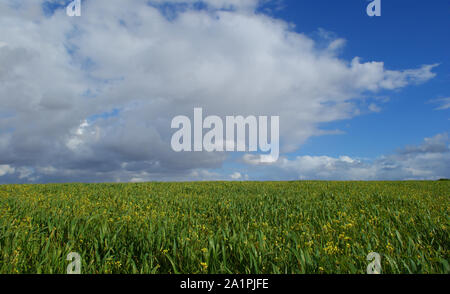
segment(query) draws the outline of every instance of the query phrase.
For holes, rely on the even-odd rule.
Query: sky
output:
[[[450,1],[381,0],[381,16],[368,17],[366,8],[370,1],[360,0],[333,1],[329,0],[169,0],[111,0],[81,1],[81,17],[66,15],[67,0],[0,0],[0,183],[191,181],[234,180],[432,180],[450,177],[450,60],[449,53]],[[176,152],[171,149],[172,119],[180,114],[192,118],[195,107],[202,107],[205,115],[280,116],[280,155],[277,161],[269,164],[260,161],[259,152]]]

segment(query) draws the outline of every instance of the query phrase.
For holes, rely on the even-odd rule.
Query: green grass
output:
[[[450,183],[446,181],[430,182],[253,182],[98,184],[0,185],[0,273],[65,273],[69,262],[65,260],[68,252],[78,252],[82,258],[82,273],[365,273],[368,263],[366,257],[371,251],[381,254],[382,273],[450,273],[449,260],[449,215]]]

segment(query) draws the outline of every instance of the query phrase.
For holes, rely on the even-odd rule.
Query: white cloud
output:
[[[15,172],[15,169],[12,167],[8,165],[0,165],[0,177],[6,175],[6,174],[10,174]]]
[[[241,179],[242,177],[241,173],[237,172],[234,172],[234,173],[230,175],[230,178],[237,180],[237,179]]]
[[[189,3],[187,9],[176,12],[176,17],[168,19],[166,14],[142,1],[134,1],[133,5],[117,0],[88,2],[81,18],[69,18],[61,8],[47,18],[42,10],[43,0],[7,0],[0,3],[0,86],[1,111],[12,114],[6,118],[0,117],[1,126],[14,132],[0,133],[0,162],[29,170],[42,180],[91,180],[172,179],[194,178],[191,173],[197,170],[220,167],[227,158],[225,154],[188,153],[174,154],[170,148],[170,120],[177,115],[190,115],[197,105],[212,115],[279,115],[281,120],[280,139],[282,152],[294,152],[310,137],[321,133],[320,124],[354,117],[360,113],[356,102],[368,91],[392,90],[427,81],[436,75],[431,71],[435,65],[425,65],[415,69],[397,70],[387,69],[383,62],[365,62],[356,57],[350,62],[339,57],[337,51],[342,50],[345,40],[331,37],[328,46],[320,50],[313,39],[293,31],[288,23],[254,11],[259,1],[253,0],[244,1],[207,0],[208,9],[199,11],[188,7],[196,1],[169,1],[173,3]],[[51,178],[38,168],[49,166],[57,170]],[[117,115],[102,115],[115,109],[121,110]],[[207,179],[215,176],[203,174]]]
[[[449,138],[447,133],[443,133],[430,138],[425,138],[423,144],[416,146],[407,146],[394,154],[383,156],[372,161],[365,160],[343,156],[339,157],[321,156],[298,156],[292,159],[285,158],[281,158],[279,162],[269,167],[264,167],[266,173],[266,177],[271,178],[275,177],[279,175],[281,179],[302,179],[347,180],[379,180],[436,179],[449,177],[450,173],[450,153]],[[251,156],[247,155],[243,157],[244,162],[250,165],[259,165]]]
[[[373,112],[376,112],[377,113],[381,111],[381,108],[377,105],[373,103],[372,102],[369,106],[369,110]]]
[[[443,98],[431,100],[430,102],[437,103],[441,105],[437,107],[436,110],[443,110],[450,109],[450,97],[446,97],[448,98]]]

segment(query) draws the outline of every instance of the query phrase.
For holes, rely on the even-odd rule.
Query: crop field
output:
[[[366,258],[371,251],[381,254],[381,273],[450,273],[449,259],[450,249],[449,228],[450,182],[327,182],[301,181],[297,182],[217,182],[183,183],[10,185],[0,185],[0,273],[65,273],[69,263],[66,259],[69,252],[78,252],[82,260],[81,273],[323,273],[365,273],[369,262]]]

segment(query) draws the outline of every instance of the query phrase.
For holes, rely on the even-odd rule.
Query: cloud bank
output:
[[[175,153],[170,149],[171,119],[178,115],[191,115],[194,107],[202,107],[210,115],[279,115],[281,152],[287,154],[297,151],[308,138],[326,133],[319,124],[355,117],[362,112],[357,101],[385,90],[395,90],[425,82],[434,77],[433,68],[437,65],[420,65],[412,69],[388,69],[382,61],[366,61],[356,56],[351,60],[344,60],[339,55],[346,40],[327,37],[328,47],[318,46],[316,40],[295,31],[291,24],[257,12],[258,1],[219,0],[197,1],[133,1],[133,5],[117,0],[87,2],[82,17],[69,18],[65,13],[64,1],[25,0],[0,2],[0,182],[186,180],[211,179],[231,176],[216,174],[210,170],[220,169],[230,156],[224,153]],[[278,163],[278,168],[307,177],[340,178],[342,174],[333,172],[332,167],[349,167],[346,177],[360,177],[360,164],[348,158],[329,158],[299,157],[291,161],[286,159]],[[364,171],[369,175],[401,177],[424,176],[423,165],[414,159],[418,169],[409,173],[381,172],[390,166],[388,157],[375,164],[377,172]],[[394,156],[404,167],[394,167],[403,171],[412,158],[399,154]],[[440,172],[449,173],[436,167],[433,176]],[[374,103],[369,111],[380,111]],[[323,172],[313,175],[314,171],[322,168]]]
[[[434,180],[447,177],[450,173],[450,141],[447,133],[439,134],[431,138],[425,138],[424,142],[417,146],[407,146],[390,155],[383,156],[372,161],[342,156],[337,158],[326,156],[298,156],[292,159],[283,158],[275,165],[268,167],[259,162],[258,157],[248,154],[243,156],[243,161],[247,164],[255,166],[259,166],[266,170],[263,179],[277,178],[287,180],[287,179],[336,180]]]

